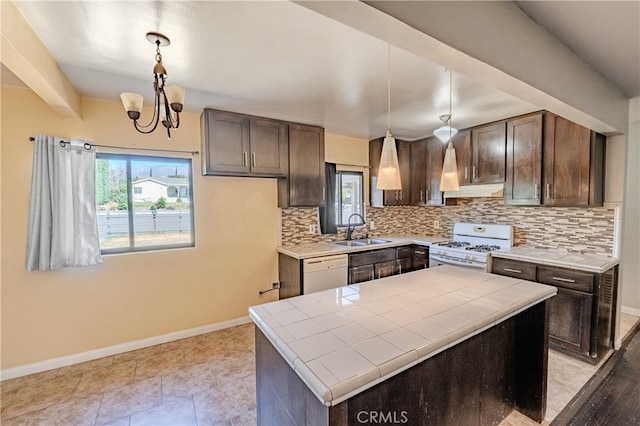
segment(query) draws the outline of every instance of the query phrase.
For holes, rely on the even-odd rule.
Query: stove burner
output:
[[[500,246],[494,245],[475,245],[477,246],[466,247],[465,250],[475,251],[483,253],[489,252],[493,250],[496,250],[500,249]]]
[[[447,242],[439,243],[438,246],[452,248],[461,248],[470,246],[470,242],[453,241],[449,241]]]

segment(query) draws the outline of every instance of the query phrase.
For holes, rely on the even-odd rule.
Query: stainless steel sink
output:
[[[388,243],[391,241],[382,239],[373,238],[371,239],[359,239],[335,242],[335,244],[346,246],[363,246],[381,244]]]

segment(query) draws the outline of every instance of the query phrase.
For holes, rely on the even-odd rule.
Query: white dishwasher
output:
[[[348,282],[348,255],[346,254],[312,258],[303,260],[303,273],[302,294],[307,294],[333,288],[346,286]]]

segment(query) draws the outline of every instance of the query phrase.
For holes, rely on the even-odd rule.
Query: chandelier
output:
[[[153,132],[157,128],[159,121],[167,130],[168,139],[172,138],[170,131],[173,128],[177,129],[180,124],[180,113],[183,108],[185,93],[184,88],[171,84],[166,84],[167,72],[162,62],[162,56],[160,52],[160,46],[168,46],[170,42],[169,38],[157,32],[147,32],[146,37],[149,42],[156,45],[156,63],[153,70],[154,78],[154,114],[150,122],[146,125],[141,125],[138,121],[141,113],[143,102],[143,96],[136,93],[121,93],[121,99],[125,109],[129,117],[133,122],[135,129],[141,133],[148,134]]]

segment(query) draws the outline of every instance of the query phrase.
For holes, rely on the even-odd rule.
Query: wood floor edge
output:
[[[622,358],[630,341],[640,332],[640,321],[638,321],[623,340],[621,348],[614,352],[603,364],[592,377],[580,390],[557,416],[553,420],[549,426],[560,426],[569,425],[590,397],[606,379],[611,372]]]

